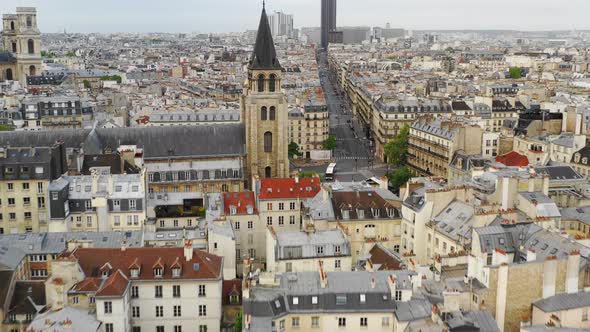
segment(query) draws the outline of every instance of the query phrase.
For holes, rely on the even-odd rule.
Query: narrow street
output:
[[[319,59],[319,74],[329,112],[329,117],[330,134],[335,135],[337,143],[333,156],[337,164],[336,179],[340,181],[359,181],[374,176],[383,176],[386,172],[385,165],[376,163],[372,156],[370,142],[366,137],[362,128],[357,119],[354,119],[350,106],[343,96],[340,94],[336,85],[336,79],[333,74],[329,72],[328,65],[327,56],[324,52]],[[325,165],[305,167],[301,169],[324,174],[327,163]]]

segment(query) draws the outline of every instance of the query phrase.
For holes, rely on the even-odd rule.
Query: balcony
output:
[[[449,157],[433,151],[416,145],[411,143],[408,143],[408,147],[424,152],[435,157],[437,157],[447,162],[449,161]]]

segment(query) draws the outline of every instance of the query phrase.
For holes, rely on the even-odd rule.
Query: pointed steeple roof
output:
[[[250,60],[249,69],[282,69],[277,58],[272,35],[265,9],[264,6],[262,12],[253,53]]]

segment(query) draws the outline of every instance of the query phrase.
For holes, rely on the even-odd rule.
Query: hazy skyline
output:
[[[249,29],[256,29],[262,4],[262,0],[217,0],[213,1],[177,0],[158,1],[144,0],[105,0],[98,2],[90,2],[82,0],[3,0],[0,9],[1,14],[14,12],[17,6],[37,6],[39,27],[43,33],[61,32],[65,29],[70,32],[212,32],[240,32]],[[365,0],[338,0],[338,26],[383,26],[388,22],[394,27],[409,29],[504,29],[527,30],[555,30],[590,29],[590,24],[585,17],[590,10],[590,0],[568,0],[563,2],[552,0],[497,0],[493,1],[473,0]],[[267,0],[267,12],[282,11],[294,15],[295,27],[320,26],[320,0]]]

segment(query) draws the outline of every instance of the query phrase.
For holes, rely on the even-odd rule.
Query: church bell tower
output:
[[[242,117],[245,121],[247,158],[246,165],[249,177],[256,175],[262,178],[289,177],[288,148],[288,126],[287,99],[281,88],[282,68],[277,58],[270,27],[264,6],[263,7],[254,49],[249,62],[247,71],[248,75],[247,83],[242,96],[241,109]]]

